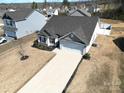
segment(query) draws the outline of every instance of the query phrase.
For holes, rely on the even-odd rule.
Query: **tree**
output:
[[[124,13],[124,0],[121,0],[121,6]]]
[[[38,7],[36,2],[33,2],[32,5],[32,9],[37,9],[37,7]]]
[[[63,0],[63,5],[65,6],[69,6],[70,2],[69,4],[68,0]]]
[[[48,0],[44,0],[44,4],[46,5],[47,1]]]
[[[47,0],[44,0],[44,8],[46,8],[47,2]]]
[[[97,4],[103,4],[104,6],[105,11],[106,10],[110,10],[119,8],[121,4],[121,1],[124,1],[124,0],[93,0],[91,1],[96,1]]]

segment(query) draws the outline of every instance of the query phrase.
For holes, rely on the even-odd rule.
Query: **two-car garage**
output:
[[[71,40],[66,40],[64,39],[60,41],[60,49],[73,52],[83,54],[83,51],[85,47],[86,46],[80,43],[76,42],[75,42]]]

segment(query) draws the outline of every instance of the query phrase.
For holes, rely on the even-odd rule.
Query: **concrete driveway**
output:
[[[81,54],[68,51],[55,49],[54,52],[56,52],[56,56],[42,69],[23,87],[16,93],[62,93],[71,77],[72,76],[80,61],[82,57],[82,55]]]

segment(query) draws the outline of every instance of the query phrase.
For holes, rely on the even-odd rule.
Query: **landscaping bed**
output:
[[[44,50],[51,51],[55,49],[55,47],[53,46],[49,46],[49,47],[44,43],[38,43],[38,40],[35,40],[32,46],[33,47]]]

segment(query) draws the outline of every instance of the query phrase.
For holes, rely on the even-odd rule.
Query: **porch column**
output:
[[[46,43],[49,47],[50,45],[50,43],[49,36],[46,41]]]

